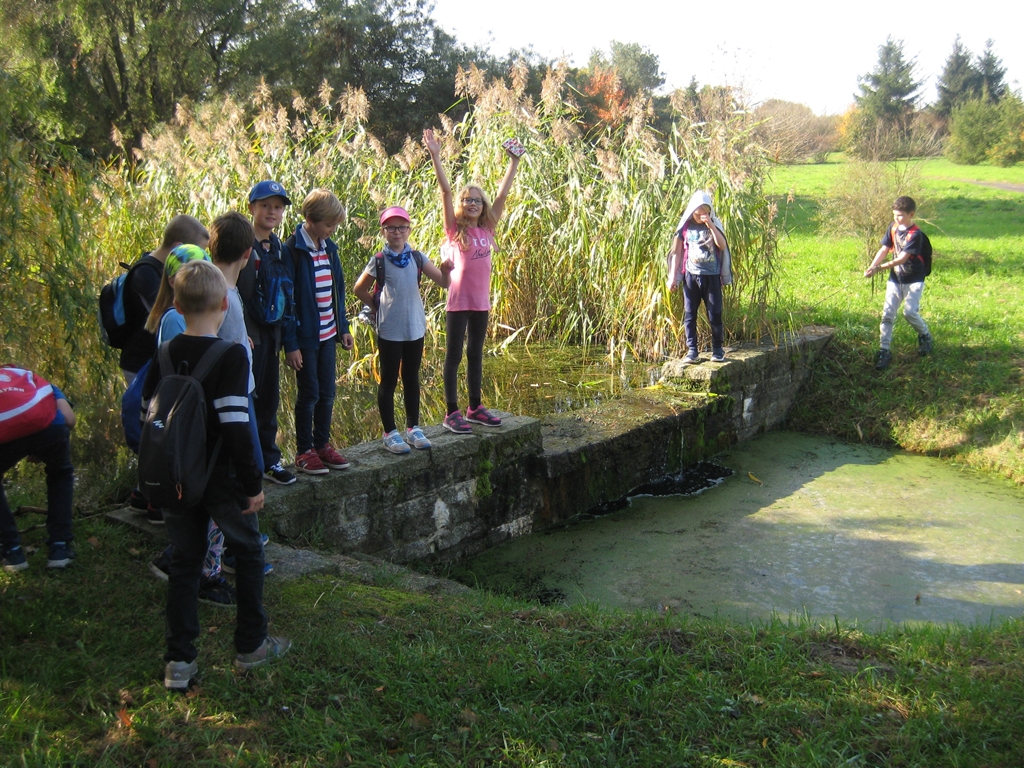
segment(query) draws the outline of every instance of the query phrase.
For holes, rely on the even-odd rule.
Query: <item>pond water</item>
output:
[[[785,432],[774,432],[740,445],[715,459],[733,473],[697,496],[636,496],[625,508],[563,528],[515,540],[465,563],[454,576],[469,583],[547,602],[592,601],[602,605],[760,622],[776,616],[853,621],[868,629],[894,622],[985,623],[1024,613],[1024,492],[1013,486],[962,471],[942,460]]]
[[[619,396],[625,391],[655,383],[661,375],[661,364],[638,362],[630,357],[611,358],[605,347],[559,347],[548,344],[515,344],[502,347],[488,347],[484,359],[483,401],[489,408],[518,415],[541,417],[553,413],[578,410]],[[364,370],[345,377],[339,384],[334,413],[333,432],[344,446],[381,438],[381,427],[376,404],[377,386],[372,371]],[[445,414],[442,371],[443,349],[428,347],[421,370],[421,421],[423,425],[440,424]],[[284,404],[294,401],[294,388],[290,376],[282,376],[286,380],[282,397]],[[465,360],[460,371],[459,393],[461,406],[466,408]],[[293,433],[291,414],[282,409],[281,427],[287,437]],[[396,395],[396,414],[400,423],[405,417],[400,383]]]

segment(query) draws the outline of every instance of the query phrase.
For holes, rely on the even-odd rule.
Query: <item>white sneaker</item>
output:
[[[397,429],[396,429],[384,435],[383,442],[385,448],[389,451],[396,454],[402,454],[409,453],[411,449],[407,443],[402,438]]]
[[[419,426],[415,426],[407,429],[407,435],[406,440],[414,447],[418,449],[430,449],[432,445]]]

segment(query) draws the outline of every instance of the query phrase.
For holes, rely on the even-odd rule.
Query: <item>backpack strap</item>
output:
[[[194,371],[191,376],[201,383],[202,383],[212,368],[234,343],[223,339],[218,339],[203,355],[198,362]]]
[[[416,262],[418,271],[417,276],[417,284],[420,285],[422,276],[424,260],[424,254],[413,249],[412,254]]]
[[[375,275],[376,289],[378,292],[383,290],[385,275],[385,259],[382,251],[375,254]]]

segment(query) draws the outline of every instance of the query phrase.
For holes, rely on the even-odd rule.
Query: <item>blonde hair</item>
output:
[[[344,207],[336,196],[328,189],[318,188],[311,191],[305,198],[301,206],[300,210],[305,219],[316,223],[321,222],[340,222],[344,216]]]
[[[460,190],[456,199],[454,211],[456,220],[456,240],[463,249],[469,246],[467,231],[471,225],[469,218],[463,209],[462,198],[475,189],[482,201],[481,212],[477,218],[476,226],[487,230],[493,234],[498,223],[492,209],[490,200],[486,192],[479,185],[470,184],[465,186]]]
[[[227,284],[221,270],[208,261],[192,261],[182,266],[175,276],[174,296],[184,315],[203,313],[220,309],[227,294]]]

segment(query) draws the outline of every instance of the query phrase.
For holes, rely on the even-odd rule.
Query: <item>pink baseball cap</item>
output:
[[[380,217],[380,224],[382,225],[388,219],[396,217],[411,223],[411,218],[405,209],[399,206],[392,206],[383,211]]]

